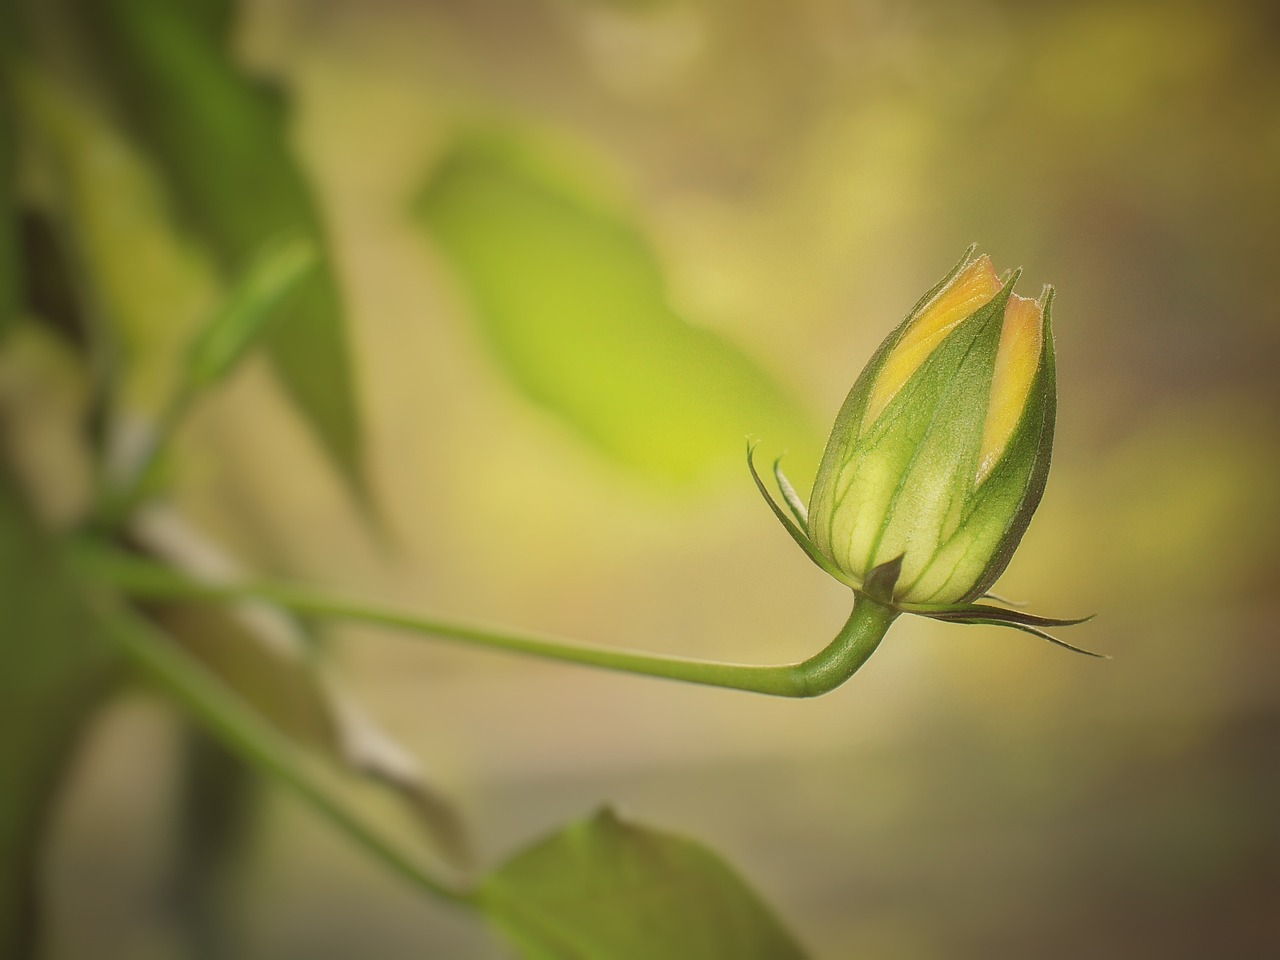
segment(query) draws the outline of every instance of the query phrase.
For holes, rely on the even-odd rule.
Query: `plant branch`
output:
[[[165,691],[216,739],[272,781],[282,783],[387,866],[429,893],[454,902],[467,902],[471,897],[440,879],[415,858],[384,838],[330,788],[323,771],[256,715],[226,687],[149,623],[125,609],[104,602],[99,609],[102,629],[129,661]]]

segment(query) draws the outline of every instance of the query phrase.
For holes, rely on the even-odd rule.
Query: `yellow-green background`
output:
[[[975,240],[1000,268],[1024,266],[1024,293],[1055,283],[1060,402],[1055,466],[1042,507],[999,589],[1047,614],[1098,614],[1068,638],[1114,658],[1089,661],[1009,631],[904,619],[851,684],[816,702],[779,701],[466,651],[362,629],[335,630],[334,667],[468,810],[487,862],[609,799],[642,820],[706,840],[744,871],[820,957],[886,960],[1011,957],[1261,957],[1280,953],[1280,658],[1276,634],[1280,242],[1280,18],[1269,3],[733,2],[302,2],[247,3],[239,37],[246,61],[291,89],[294,144],[320,194],[348,303],[373,487],[391,536],[377,543],[261,363],[200,409],[183,439],[176,480],[182,501],[202,527],[261,568],[413,608],[647,649],[758,662],[800,658],[819,648],[843,621],[849,594],[810,565],[771,518],[738,461],[749,422],[724,438],[724,469],[693,485],[667,482],[618,462],[516,387],[477,320],[472,296],[410,208],[426,176],[458,132],[479,124],[561,144],[657,254],[674,312],[740,347],[795,397],[811,423],[796,436],[762,436],[764,453],[786,450],[806,491],[824,431],[867,356],[910,305]],[[167,955],[162,863],[173,739],[160,706],[135,697],[99,725],[66,794],[47,877],[56,942],[68,957],[129,958]],[[425,903],[292,803],[272,794],[240,901],[249,957],[504,957],[504,949],[465,917]]]

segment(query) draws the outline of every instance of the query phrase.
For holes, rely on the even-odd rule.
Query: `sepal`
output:
[[[1077,653],[1109,660],[1107,655],[1096,653],[1071,644],[1047,632],[1041,628],[1077,625],[1093,619],[1092,615],[1080,618],[1052,618],[985,604],[968,603],[942,606],[922,604],[898,604],[897,608],[906,612],[949,623],[995,625],[1020,630]]]
[[[870,599],[885,606],[894,607],[893,593],[902,570],[904,555],[900,555],[875,567],[868,574],[860,592]]]
[[[757,488],[774,514],[793,539],[817,566],[835,578],[848,585],[856,587],[836,565],[819,552],[803,529],[778,504],[770,493],[755,467],[753,459],[755,446],[755,442],[749,442],[747,448],[747,459],[748,467]]]
[[[808,535],[808,509],[789,480],[781,469],[781,456],[774,460],[773,468],[775,479],[782,497],[791,511],[799,527]]]

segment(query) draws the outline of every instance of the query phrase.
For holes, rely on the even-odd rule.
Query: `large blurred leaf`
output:
[[[53,74],[27,64],[16,76],[24,127],[43,179],[37,195],[75,267],[76,289],[90,317],[101,321],[110,335],[94,337],[97,345],[108,342],[113,363],[110,372],[116,402],[128,417],[154,418],[175,391],[193,329],[214,299],[216,284],[207,261],[172,224],[163,187],[151,166],[88,100],[78,96]]]
[[[277,101],[237,66],[227,38],[227,2],[173,3],[168,0],[74,0],[89,41],[111,89],[142,141],[156,156],[185,212],[230,274],[239,273],[263,245],[283,233],[306,235],[320,251],[327,251],[321,219],[309,187],[289,148],[284,119]],[[327,449],[351,481],[360,487],[360,426],[337,279],[328,254],[322,253],[320,267],[310,276],[269,338],[272,359],[282,380]]]
[[[34,955],[38,908],[36,883],[40,846],[53,805],[53,795],[82,722],[103,688],[109,665],[109,657],[82,609],[55,547],[20,499],[18,487],[0,457],[0,709],[4,718],[0,722],[0,956],[18,959]]]
[[[719,467],[737,467],[744,435],[755,434],[777,444],[809,445],[815,428],[794,399],[738,348],[711,332],[687,324],[669,305],[659,264],[653,250],[636,228],[608,209],[568,171],[496,137],[468,137],[443,157],[416,202],[416,212],[463,279],[494,352],[518,385],[610,456],[651,474],[680,481],[696,479]]]
[[[606,808],[591,819],[574,824],[509,861],[483,883],[478,902],[528,957],[543,960],[718,960],[780,960],[803,957],[805,952],[772,912],[717,855],[696,843],[625,822]]]

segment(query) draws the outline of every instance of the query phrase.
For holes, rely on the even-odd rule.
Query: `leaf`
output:
[[[28,321],[20,322],[0,346],[0,459],[7,459],[11,476],[19,486],[27,506],[45,528],[62,530],[81,522],[91,499],[95,465],[84,427],[91,413],[91,387],[85,366],[64,339],[43,325]]]
[[[478,891],[478,903],[527,957],[548,960],[717,960],[780,960],[803,957],[806,953],[773,913],[721,858],[696,842],[661,833],[623,820],[606,808],[591,818],[572,825],[513,858],[491,875]]]
[[[688,324],[669,304],[661,267],[650,244],[635,227],[579,182],[585,178],[521,145],[493,136],[460,139],[441,159],[414,204],[415,213],[459,275],[493,352],[517,386],[603,453],[632,468],[668,481],[691,482],[730,465],[743,436],[749,433],[804,447],[815,443],[815,427],[796,400],[741,350],[713,332]]]
[[[251,263],[244,276],[237,280],[228,298],[194,340],[188,356],[189,382],[196,387],[211,385],[226,376],[269,328],[269,324],[315,265],[315,252],[309,241],[292,236],[270,244]]]
[[[463,821],[450,799],[431,783],[414,758],[374,723],[361,706],[321,666],[296,622],[277,608],[264,603],[243,603],[230,606],[169,602],[153,604],[148,608],[154,620],[267,721],[294,742],[320,752],[343,769],[391,789],[451,863],[465,864],[471,857]],[[237,566],[213,545],[199,537],[177,514],[160,508],[140,512],[130,530],[136,542],[150,554],[194,577],[212,582],[232,582],[241,576]]]
[[[140,140],[155,158],[190,223],[210,246],[227,275],[237,275],[267,242],[282,234],[300,233],[315,245],[321,260],[269,337],[268,346],[277,374],[332,459],[357,490],[363,489],[361,428],[340,292],[319,212],[309,186],[290,149],[282,110],[236,63],[228,41],[228,3],[173,3],[168,0],[76,0],[75,6],[110,89]]]
[[[15,90],[32,153],[43,174],[43,189],[37,195],[46,224],[44,245],[70,265],[68,274],[54,277],[64,285],[73,280],[74,307],[97,326],[87,332],[88,347],[108,353],[116,431],[153,420],[176,391],[186,350],[198,322],[204,318],[215,299],[216,284],[210,264],[172,222],[164,188],[147,162],[95,106],[53,75],[27,63],[16,74]],[[42,292],[33,282],[31,293]]]
[[[56,790],[82,725],[108,686],[113,660],[107,647],[101,643],[76,594],[76,585],[64,568],[54,542],[38,524],[18,493],[18,486],[0,458],[0,697],[5,719],[0,724],[0,890],[0,956],[18,958],[33,957],[39,919],[37,882],[41,847]]]

